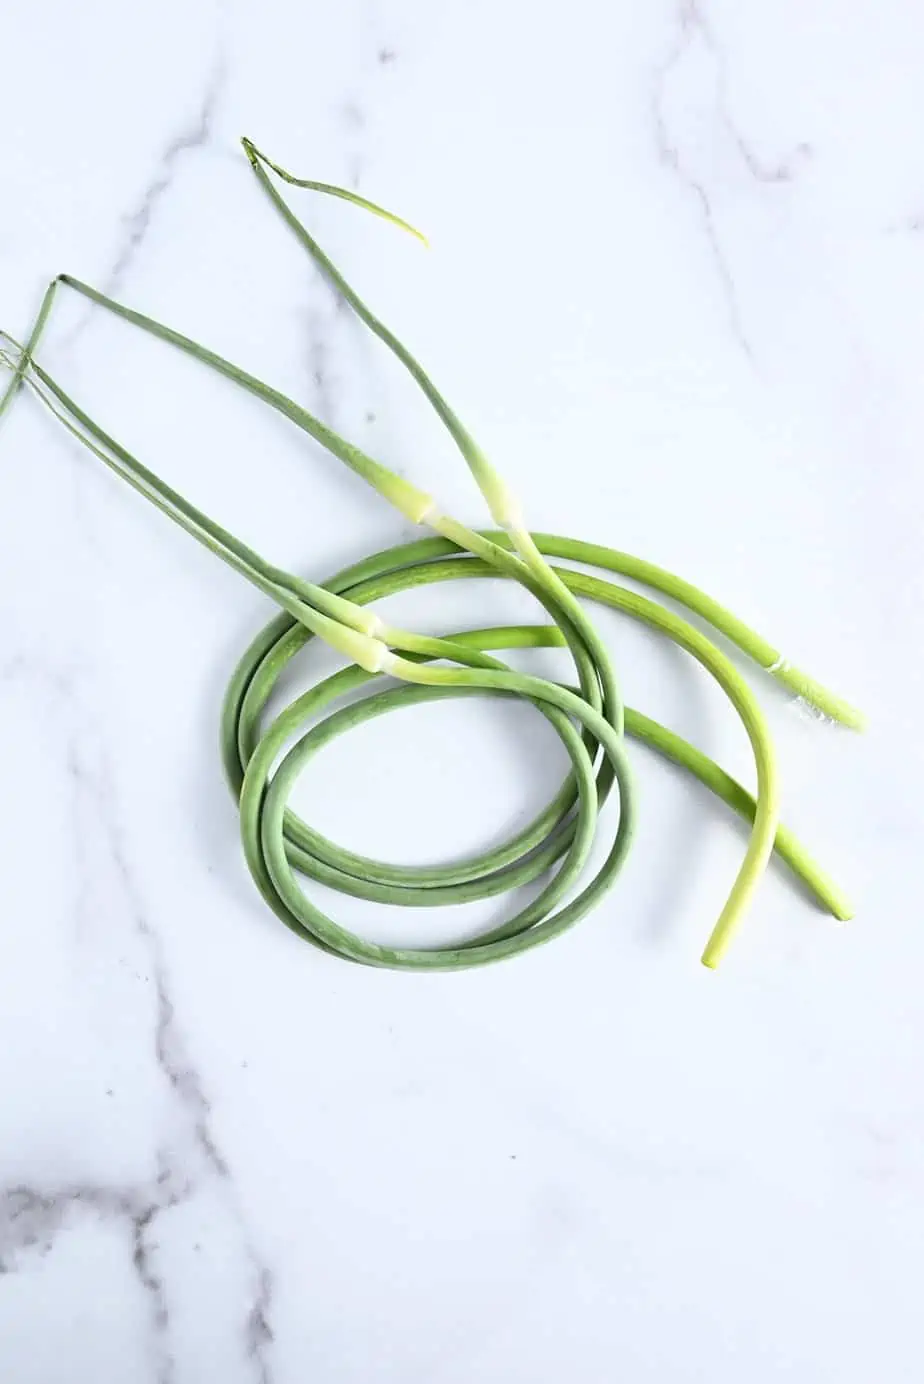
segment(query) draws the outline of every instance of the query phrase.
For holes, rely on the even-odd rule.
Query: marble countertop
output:
[[[262,906],[246,870],[216,742],[222,688],[269,604],[79,449],[24,394],[4,419],[0,439],[0,1377],[18,1384],[303,1384],[612,1384],[918,1381],[923,1371],[919,1289],[924,1245],[924,937],[913,865],[921,849],[922,501],[924,310],[924,16],[905,0],[734,5],[731,0],[536,4],[163,0],[158,6],[50,0],[9,17],[0,54],[5,130],[0,228],[0,326],[24,335],[51,276],[66,270],[171,323],[268,379],[476,524],[485,517],[469,478],[412,385],[338,304],[260,194],[237,140],[245,133],[298,174],[354,186],[428,230],[431,253],[343,205],[301,196],[307,222],[380,313],[419,354],[525,501],[530,524],[641,553],[697,582],[870,714],[865,737],[817,722],[755,673],[783,766],[785,816],[857,901],[856,921],[835,926],[774,866],[725,966],[711,974],[697,960],[744,850],[742,830],[695,785],[638,751],[642,825],[626,872],[596,913],[555,944],[486,970],[424,976],[351,967],[299,942]],[[40,359],[106,426],[195,501],[273,560],[316,579],[409,533],[392,511],[281,417],[73,295],[58,303]],[[516,706],[459,702],[361,729],[320,758],[296,798],[311,822],[352,848],[407,862],[453,857],[519,822],[558,783],[562,765],[542,726]],[[601,616],[628,697],[748,778],[742,730],[692,661],[643,631]],[[407,620],[433,632],[485,621],[483,589],[402,597]],[[458,916],[385,918],[392,935],[451,937]],[[521,619],[526,596],[492,587],[491,617]],[[421,806],[435,771],[446,795]],[[369,910],[339,903],[359,926]]]

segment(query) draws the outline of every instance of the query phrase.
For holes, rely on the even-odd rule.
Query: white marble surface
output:
[[[306,176],[355,183],[430,231],[431,255],[344,207],[303,202],[310,223],[389,322],[414,346],[527,502],[530,522],[640,552],[700,582],[871,714],[866,738],[812,723],[762,683],[784,765],[786,814],[858,900],[857,921],[833,927],[774,869],[725,968],[711,975],[696,960],[741,855],[742,833],[694,787],[639,754],[644,823],[625,877],[594,916],[557,944],[487,971],[421,977],[353,968],[302,945],[267,914],[247,877],[216,750],[219,698],[237,653],[267,615],[265,602],[76,448],[22,396],[0,438],[0,1377],[21,1384],[199,1384],[386,1384],[733,1381],[862,1384],[921,1379],[920,1283],[924,1240],[924,934],[913,867],[920,850],[924,289],[924,13],[906,0],[463,3],[162,0],[160,5],[50,0],[8,15],[0,60],[4,113],[0,324],[23,334],[53,273],[70,270],[185,329],[282,386],[475,521],[483,516],[468,478],[410,385],[334,302],[256,189],[236,140],[243,132]],[[72,299],[57,314],[42,359],[118,436],[268,556],[314,576],[402,537],[399,521],[295,430],[184,360]],[[421,709],[410,768],[398,770],[413,724],[370,726],[323,757],[301,791],[306,813],[345,843],[398,859],[434,858],[489,838],[536,803],[561,770],[540,727],[506,707]],[[746,744],[720,700],[680,654],[608,620],[627,695],[745,774]],[[444,592],[402,603],[424,629],[484,619],[483,592]],[[457,797],[429,810],[413,801],[434,765]],[[514,593],[492,593],[492,614],[527,609]]]

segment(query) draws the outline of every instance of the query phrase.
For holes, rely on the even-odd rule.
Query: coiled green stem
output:
[[[243,841],[250,868],[269,904],[289,926],[340,953],[387,965],[453,968],[481,963],[538,944],[575,923],[612,883],[628,842],[626,836],[616,842],[596,879],[565,909],[550,918],[537,912],[538,902],[497,930],[461,947],[409,951],[374,947],[340,930],[293,888],[291,868],[342,892],[374,901],[417,906],[458,903],[489,897],[534,880],[569,848],[568,814],[574,797],[570,783],[518,836],[484,855],[452,866],[415,868],[386,865],[351,853],[326,840],[285,808],[285,796],[295,773],[321,745],[367,718],[433,697],[476,694],[488,690],[481,678],[469,686],[460,680],[382,691],[320,720],[298,739],[287,757],[287,776],[278,784],[271,771],[282,747],[309,721],[321,717],[338,697],[371,683],[372,676],[355,669],[338,673],[296,700],[268,727],[261,726],[261,715],[281,673],[312,636],[284,615],[271,622],[246,651],[229,686],[222,715],[222,746],[227,777],[240,798]],[[469,578],[497,578],[494,569],[441,540],[425,540],[382,552],[330,579],[329,586],[363,605],[413,586]],[[659,605],[621,587],[580,572],[563,569],[560,574],[578,592],[646,622],[691,651],[719,681],[759,745],[764,727],[755,699],[731,661],[699,631]],[[756,814],[755,800],[707,757],[651,719],[627,707],[626,731],[689,772],[749,822]],[[512,626],[452,635],[446,649],[457,662],[479,650],[563,645],[561,631],[549,626]],[[852,915],[849,904],[789,832],[779,828],[775,848],[826,909],[842,920]],[[585,559],[587,544],[543,535],[537,538],[540,547]],[[536,680],[523,678],[517,691],[538,703]],[[578,775],[587,771],[576,756],[579,740],[565,743]],[[613,554],[608,565],[618,570],[620,554]],[[590,815],[593,805],[581,797],[581,807]]]

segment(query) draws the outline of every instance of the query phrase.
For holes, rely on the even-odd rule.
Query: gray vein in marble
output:
[[[89,1185],[65,1186],[50,1193],[29,1185],[17,1183],[0,1191],[0,1274],[13,1271],[17,1254],[24,1249],[32,1249],[43,1256],[48,1253],[70,1211],[76,1206],[107,1216],[133,1216],[136,1212],[136,1199],[133,1194],[110,1187],[102,1188]]]
[[[681,0],[678,17],[678,33],[672,50],[657,70],[653,104],[653,114],[658,152],[662,162],[674,172],[696,200],[702,225],[723,291],[730,325],[739,345],[749,358],[753,360],[753,352],[746,333],[734,278],[724,251],[711,198],[707,188],[684,163],[676,142],[672,137],[664,114],[664,92],[671,75],[695,42],[700,41],[709,53],[715,72],[715,114],[733,146],[743,169],[752,180],[768,186],[785,184],[793,181],[801,165],[813,155],[811,145],[802,142],[787,156],[775,162],[767,162],[755,152],[736,126],[731,109],[726,55],[706,17],[700,0]]]
[[[341,116],[344,127],[351,141],[361,141],[367,125],[367,115],[358,102],[351,100],[343,106]],[[347,151],[347,180],[350,187],[355,191],[359,190],[366,164],[366,157],[360,145]]]
[[[144,939],[149,952],[156,997],[156,1019],[154,1039],[155,1059],[165,1079],[188,1114],[197,1143],[206,1162],[219,1177],[227,1177],[228,1167],[216,1148],[208,1126],[210,1107],[204,1093],[201,1078],[187,1055],[170,996],[161,941],[151,925],[142,904],[137,884],[129,867],[115,806],[114,790],[99,766],[94,771],[84,762],[78,745],[72,742],[68,753],[67,770],[75,792],[74,822],[87,821],[87,807],[91,809],[96,825],[104,834],[110,859],[133,926]]]
[[[44,1257],[53,1249],[56,1239],[76,1211],[107,1220],[123,1220],[129,1228],[131,1264],[149,1304],[156,1360],[158,1384],[170,1384],[175,1371],[167,1342],[169,1319],[164,1281],[152,1266],[156,1245],[149,1233],[159,1213],[182,1200],[182,1192],[165,1188],[157,1199],[151,1200],[144,1189],[87,1184],[64,1186],[51,1191],[20,1184],[0,1191],[0,1274],[15,1272],[17,1256],[24,1250],[30,1250]]]
[[[757,181],[769,184],[789,183],[795,180],[800,165],[813,156],[812,145],[801,141],[789,155],[772,164],[763,162],[744,140],[732,123],[723,95],[721,101],[722,117],[730,136],[733,140],[749,173]],[[720,68],[720,82],[724,91],[724,60]]]
[[[266,1357],[268,1348],[272,1344],[274,1336],[270,1321],[275,1281],[271,1272],[266,1266],[254,1265],[257,1272],[257,1286],[254,1300],[246,1321],[245,1344],[247,1357],[255,1363],[259,1384],[271,1384],[271,1376]]]
[[[175,1362],[168,1343],[169,1315],[165,1282],[154,1266],[156,1244],[149,1232],[162,1207],[152,1203],[131,1218],[132,1236],[132,1264],[139,1282],[147,1297],[150,1314],[157,1384],[171,1384],[175,1376]]]
[[[366,160],[362,153],[356,152],[349,155],[347,160],[349,185],[353,191],[359,191],[366,168]]]
[[[130,1186],[83,1183],[48,1187],[17,1182],[0,1190],[0,1273],[12,1273],[25,1252],[47,1255],[76,1213],[123,1222],[129,1230],[128,1258],[149,1305],[152,1353],[158,1384],[172,1384],[176,1370],[170,1347],[169,1285],[157,1267],[156,1219],[166,1211],[191,1200],[210,1183],[223,1189],[220,1203],[236,1227],[246,1273],[253,1285],[252,1300],[242,1320],[242,1346],[252,1376],[260,1384],[273,1384],[268,1354],[271,1343],[272,1272],[254,1248],[236,1197],[227,1162],[217,1145],[210,1123],[211,1112],[202,1077],[188,1053],[171,994],[162,941],[150,917],[120,829],[121,815],[98,719],[91,711],[92,700],[80,695],[79,679],[73,670],[57,667],[30,653],[22,653],[0,668],[0,683],[23,682],[52,704],[57,722],[67,727],[65,765],[72,793],[71,814],[81,876],[90,870],[83,843],[89,831],[103,844],[122,903],[122,915],[147,952],[154,989],[153,1058],[173,1098],[188,1140],[186,1146],[174,1136],[155,1153],[153,1176]],[[87,905],[88,881],[79,880],[76,898],[78,912]]]
[[[739,345],[749,359],[753,359],[753,352],[745,332],[734,278],[726,258],[718,232],[711,200],[706,188],[685,165],[668,128],[663,107],[665,86],[698,34],[714,54],[715,49],[697,0],[681,0],[678,22],[679,31],[672,49],[665,61],[657,67],[652,107],[658,153],[661,161],[675,173],[697,202],[703,229],[723,291],[730,326]]]
[[[311,375],[314,411],[319,418],[330,426],[335,426],[336,412],[335,387],[332,380],[329,335],[330,323],[321,312],[312,307],[306,312],[308,366]],[[338,302],[345,302],[338,294]]]
[[[688,0],[693,22],[713,58],[716,71],[716,101],[719,118],[736,149],[746,170],[755,181],[771,185],[793,182],[801,164],[812,156],[813,150],[809,144],[802,142],[788,155],[775,162],[765,162],[752,148],[739,131],[733,118],[729,93],[728,66],[725,51],[716,41],[711,27],[706,20],[697,0]]]
[[[215,118],[227,79],[226,62],[223,48],[219,47],[194,119],[179,130],[169,141],[160,156],[155,170],[135,210],[123,218],[124,234],[111,268],[104,281],[104,291],[112,296],[121,285],[135,257],[145,240],[160,202],[172,187],[178,168],[187,154],[203,150],[212,142]]]
[[[319,269],[315,282],[333,306],[333,319],[310,305],[306,313],[308,362],[313,389],[314,405],[317,415],[331,426],[335,426],[338,403],[338,391],[333,381],[331,335],[339,319],[350,312],[346,299],[333,289]],[[370,123],[367,107],[357,96],[350,96],[339,106],[339,121],[345,136],[346,183],[354,190],[359,191],[368,165],[368,156],[364,144]],[[397,50],[385,42],[379,42],[375,50],[376,68],[370,72],[368,53],[363,60],[366,78],[374,81],[381,69],[387,69],[397,61]],[[378,16],[369,8],[364,28],[373,30],[379,27]],[[367,409],[366,422],[374,421],[375,413]]]

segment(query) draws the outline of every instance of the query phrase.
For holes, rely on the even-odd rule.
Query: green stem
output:
[[[294,179],[291,174],[285,174],[261,154],[248,139],[243,139],[243,144],[258,182],[278,212],[331,284],[375,336],[385,344],[407,370],[421,389],[451,435],[483,493],[496,483],[496,474],[470,434],[419,362],[392,331],[372,312],[293,212],[266,172],[264,163],[296,186],[311,186],[307,181]]]
[[[22,347],[5,333],[0,333],[17,347],[20,353],[19,361],[13,369],[12,377],[0,400],[0,419],[22,383],[30,364],[33,353],[39,342],[49,315],[56,291],[58,281],[53,281],[47,287],[36,319],[26,345]]]
[[[433,504],[432,497],[418,489],[341,436],[288,397],[210,349],[157,321],[120,303],[70,275],[62,274],[58,280],[109,311],[175,347],[229,379],[278,411],[319,442],[329,451],[416,523]]]
[[[286,182],[299,188],[316,191],[348,202],[375,215],[416,238],[425,246],[429,248],[429,242],[426,236],[410,223],[379,205],[363,197],[354,191],[320,181],[297,178],[265,155],[246,137],[242,137],[241,143],[252,165],[256,168],[258,160],[271,169]]]

